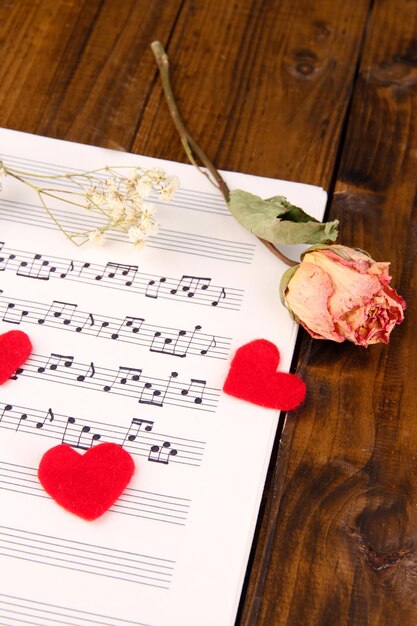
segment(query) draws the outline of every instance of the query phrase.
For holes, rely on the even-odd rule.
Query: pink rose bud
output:
[[[391,278],[388,273],[389,262],[376,262],[364,252],[341,245],[333,245],[314,248],[306,252],[300,265],[290,271],[292,276],[284,287],[283,294],[288,309],[312,337],[319,339],[329,339],[337,342],[350,341],[357,345],[367,346],[378,343],[388,343],[390,334],[395,325],[403,322],[406,303],[389,285]]]

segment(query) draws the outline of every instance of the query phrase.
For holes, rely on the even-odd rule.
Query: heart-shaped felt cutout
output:
[[[102,443],[81,454],[66,444],[59,445],[47,451],[42,458],[38,471],[38,477],[46,492],[61,506],[72,513],[87,520],[94,520],[106,512],[119,497],[133,476],[135,468],[132,456],[120,446],[112,443]]]
[[[18,330],[13,330],[0,335],[0,385],[9,379],[20,367],[28,358],[32,350],[32,345],[27,334]]]
[[[263,339],[259,339],[244,345],[237,350],[231,364],[229,372],[223,387],[223,391],[230,395],[250,402],[265,407],[283,410],[291,410],[298,406],[305,398],[306,392],[306,385],[300,378],[292,374],[276,371],[280,360],[280,354],[278,348],[272,343]]]

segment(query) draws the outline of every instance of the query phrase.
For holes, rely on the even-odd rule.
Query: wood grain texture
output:
[[[239,621],[240,626],[414,626],[416,622],[416,494],[417,434],[414,383],[416,379],[416,285],[415,265],[417,229],[416,171],[417,151],[417,4],[409,0],[185,0],[0,0],[0,126],[177,160],[186,161],[163,100],[149,43],[159,37],[172,58],[174,88],[187,125],[219,167],[329,186],[332,180],[357,62],[371,4],[373,8],[343,152],[331,214],[342,219],[342,242],[366,248],[378,259],[391,259],[395,285],[408,302],[407,322],[395,332],[389,347],[358,348],[311,341],[303,337],[297,369],[306,378],[309,394],[306,406],[288,419],[277,462],[270,473]]]
[[[288,419],[270,489],[241,620],[241,625],[278,626],[414,626],[417,622],[417,406],[415,388],[417,376],[416,342],[417,288],[416,266],[417,240],[417,4],[406,0],[382,1],[374,3],[330,215],[342,220],[341,241],[369,250],[377,260],[392,260],[393,283],[407,301],[406,322],[394,332],[389,346],[375,346],[365,350],[349,345],[334,345],[304,338],[299,364],[309,389],[307,404]]]
[[[128,150],[157,74],[149,45],[155,37],[168,42],[182,0],[117,0],[5,0],[0,0],[0,47],[2,58],[0,70],[0,125],[14,129],[122,150]]]
[[[331,178],[342,124],[348,101],[362,34],[369,6],[369,0],[357,0],[355,7],[344,1],[312,0],[212,0],[185,2],[167,50],[171,59],[173,83],[180,109],[194,138],[201,143],[217,167],[261,175],[302,181],[327,186]],[[169,116],[158,84],[153,92],[139,127],[132,150],[168,159],[186,160]]]

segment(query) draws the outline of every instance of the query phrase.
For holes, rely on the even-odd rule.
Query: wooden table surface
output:
[[[170,53],[175,93],[190,129],[219,168],[316,184],[329,190],[329,217],[341,219],[341,242],[366,249],[378,260],[392,260],[393,283],[408,303],[406,322],[393,332],[389,346],[358,347],[312,340],[302,331],[294,367],[306,380],[309,391],[306,405],[289,415],[280,443],[277,437],[238,618],[239,626],[368,626],[417,625],[417,424],[416,415],[417,201],[417,1],[409,0],[0,0],[0,126],[174,160],[186,161],[166,108],[149,44],[159,38]]]

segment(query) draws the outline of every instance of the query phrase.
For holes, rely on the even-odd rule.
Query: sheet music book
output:
[[[227,626],[234,624],[279,414],[225,395],[221,391],[233,351],[251,339],[267,338],[279,347],[283,372],[290,367],[297,329],[278,299],[278,284],[285,266],[230,216],[222,198],[192,166],[50,139],[8,130],[0,130],[0,159],[11,167],[51,174],[90,170],[108,165],[159,167],[180,178],[180,190],[167,204],[151,199],[158,209],[159,232],[139,252],[118,232],[104,246],[73,246],[56,228],[31,190],[6,177],[0,196],[0,334],[16,328],[28,333],[35,349],[18,375],[0,387],[0,624],[54,625]],[[116,504],[98,520],[89,523],[61,509],[43,490],[36,477],[41,456],[50,448],[64,442],[81,452],[104,441],[118,443],[131,453],[137,466],[134,478]],[[321,220],[327,194],[319,187],[227,172],[223,174],[230,188],[239,188],[267,197],[282,194]],[[85,211],[60,205],[56,216],[72,231],[76,225],[88,227],[95,221]]]

